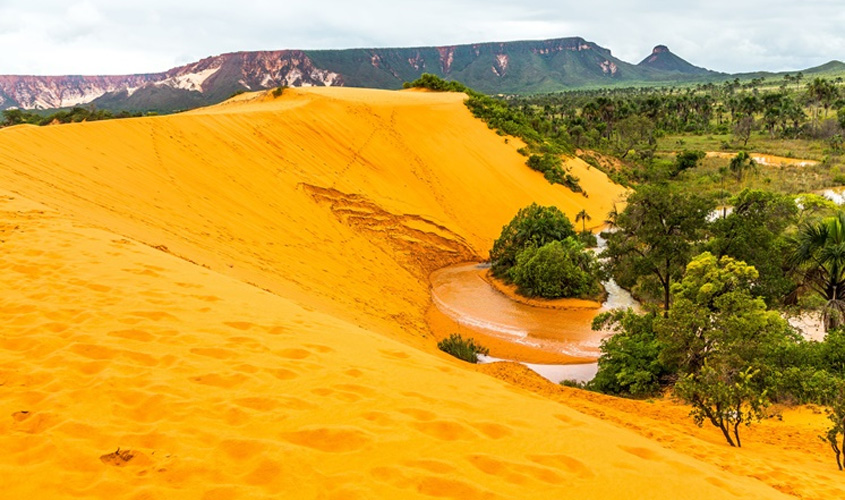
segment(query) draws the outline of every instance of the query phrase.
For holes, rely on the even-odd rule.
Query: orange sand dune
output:
[[[518,210],[531,202],[557,205],[571,216],[585,207],[597,226],[624,192],[596,170],[573,162],[573,173],[580,177],[589,199],[545,182],[542,175],[527,168],[517,150],[519,142],[495,135],[462,105],[464,95],[330,88],[286,91],[280,99],[254,93],[217,106],[174,116],[7,130],[0,134],[0,180],[13,190],[93,224],[157,247],[223,273],[404,339],[426,330],[424,316],[428,299],[427,274],[450,263],[485,258],[494,238]]]
[[[1,200],[0,306],[4,323],[0,346],[0,474],[5,498],[461,498],[780,498],[778,493],[766,485],[666,449],[651,440],[474,372],[446,356],[434,356],[109,232],[93,228],[12,195]]]
[[[0,133],[0,315],[0,473],[4,498],[153,498],[787,498],[782,491],[808,496],[837,492],[833,473],[805,455],[819,452],[774,426],[798,469],[786,475],[769,449],[755,451],[753,437],[738,464],[721,462],[727,452],[704,431],[692,430],[682,408],[657,411],[644,405],[556,388],[506,365],[476,369],[434,350],[426,323],[429,272],[450,263],[482,256],[505,222],[530,201],[557,205],[571,215],[585,207],[597,224],[623,192],[593,169],[574,163],[589,199],[550,184],[524,166],[514,139],[507,142],[470,116],[459,95],[343,89],[288,90],[280,99],[251,94],[216,107],[175,116],[7,130]],[[791,491],[777,481],[804,481]],[[477,371],[491,371],[517,387]]]

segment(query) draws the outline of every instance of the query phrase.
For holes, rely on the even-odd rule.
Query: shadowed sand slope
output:
[[[0,309],[4,322],[0,345],[0,466],[4,496],[11,498],[415,498],[779,498],[779,493],[756,480],[737,476],[665,448],[648,439],[465,368],[452,360],[431,355],[107,231],[95,229],[15,195],[0,197]]]
[[[428,273],[447,264],[485,257],[493,240],[518,209],[533,201],[557,205],[572,217],[583,208],[599,223],[624,192],[599,172],[575,161],[572,171],[581,178],[589,199],[548,182],[525,166],[516,140],[505,141],[472,116],[463,104],[464,94],[323,88],[288,90],[277,100],[267,94],[250,94],[214,107],[174,116],[0,131],[0,180],[15,191],[102,227],[169,251],[197,263],[364,325],[403,336],[425,330],[424,314],[428,299]]]

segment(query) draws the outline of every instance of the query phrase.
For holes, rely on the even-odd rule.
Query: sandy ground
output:
[[[841,497],[843,482],[816,437],[824,417],[805,411],[793,425],[787,417],[750,436],[741,453],[728,449],[713,430],[694,429],[681,406],[623,401],[554,387],[513,365],[476,368],[436,351],[425,316],[430,307],[426,276],[435,268],[481,256],[513,213],[531,201],[557,205],[570,215],[585,207],[595,219],[622,195],[596,169],[577,171],[590,198],[547,184],[508,143],[470,116],[458,95],[345,89],[288,90],[281,99],[250,95],[217,107],[174,116],[0,131],[0,308],[0,479],[7,498],[415,498],[787,498],[784,492],[808,498]]]

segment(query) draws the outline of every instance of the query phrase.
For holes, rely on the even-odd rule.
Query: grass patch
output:
[[[487,348],[478,344],[472,339],[465,339],[459,334],[452,333],[449,337],[442,340],[437,344],[439,349],[459,359],[472,363],[478,363],[478,355],[488,355],[489,351]]]

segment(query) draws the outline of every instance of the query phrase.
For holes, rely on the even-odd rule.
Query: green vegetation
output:
[[[571,175],[564,167],[559,155],[573,152],[569,142],[544,136],[521,110],[511,106],[505,101],[482,94],[456,81],[447,81],[431,74],[425,73],[418,79],[404,84],[404,88],[424,88],[435,91],[446,92],[462,92],[468,95],[466,105],[474,116],[481,119],[500,134],[518,137],[527,144],[525,152],[529,157],[527,163],[529,167],[542,173],[551,184],[561,184],[576,192],[582,192],[578,178]]]
[[[624,208],[615,209],[605,218],[613,230],[607,233],[606,270],[643,303],[644,312],[612,311],[596,317],[593,328],[614,330],[615,335],[603,341],[597,376],[585,387],[607,393],[642,398],[670,391],[691,405],[694,422],[716,426],[730,445],[742,446],[741,429],[764,417],[769,402],[830,404],[831,428],[822,438],[830,445],[839,465],[843,467],[845,355],[845,212],[813,191],[845,183],[844,148],[845,98],[838,81],[790,78],[767,84],[763,79],[699,85],[685,89],[620,89],[513,98],[507,102],[522,112],[540,135],[590,150],[579,153],[586,162],[633,188]],[[804,340],[782,318],[795,314],[819,314],[827,333],[823,342]],[[787,166],[754,161],[751,150],[787,157],[815,160],[819,163]],[[586,229],[585,213],[576,219]]]
[[[34,112],[15,109],[9,109],[2,112],[3,119],[0,123],[0,127],[4,127],[25,124],[39,125],[40,126],[61,123],[76,123],[86,121],[93,121],[126,118],[144,116],[142,113],[132,113],[124,111],[115,114],[109,111],[91,108],[75,107],[69,110],[63,110],[44,115]]]
[[[545,207],[532,202],[530,206],[520,209],[516,216],[503,228],[499,237],[494,243],[490,253],[493,274],[498,277],[504,278],[512,267],[516,264],[517,254],[530,246],[541,247],[553,241],[560,241],[576,235],[571,222],[558,208],[553,206]]]
[[[619,284],[643,299],[662,299],[664,311],[669,310],[671,285],[681,277],[687,264],[694,253],[694,244],[704,237],[708,214],[714,209],[713,201],[693,193],[677,192],[664,184],[643,184],[628,199],[627,205],[622,212],[609,214],[609,222],[618,230],[607,235],[608,246],[603,255],[609,258],[609,268]]]
[[[657,321],[655,328],[657,335],[666,345],[658,356],[670,369],[681,377],[675,387],[675,393],[692,405],[694,419],[700,426],[705,418],[721,429],[730,446],[741,446],[738,425],[761,419],[763,407],[767,404],[767,389],[756,381],[761,378],[760,371],[768,369],[764,363],[766,350],[790,339],[791,330],[777,312],[768,310],[763,300],[751,292],[758,275],[757,270],[743,262],[726,256],[719,259],[706,252],[690,262],[683,280],[673,287],[673,303],[667,316]]]
[[[688,263],[683,279],[672,286],[672,302],[664,317],[657,316],[654,312],[638,315],[630,311],[608,313],[596,319],[595,327],[613,325],[618,334],[603,342],[598,375],[590,385],[594,389],[612,393],[645,396],[658,392],[662,386],[675,379],[674,392],[693,407],[691,414],[699,426],[706,420],[719,428],[730,446],[741,446],[739,428],[761,418],[769,399],[764,376],[772,367],[766,362],[771,348],[795,340],[788,325],[777,312],[768,310],[763,299],[751,293],[759,274],[753,267],[727,256],[718,259],[710,253],[703,253]]]
[[[601,294],[600,278],[602,273],[598,263],[593,254],[587,251],[582,243],[572,236],[562,240],[556,240],[539,247],[529,246],[517,253],[515,265],[508,270],[508,277],[518,288],[519,293],[531,297],[556,298],[565,297],[594,298]]]
[[[651,396],[660,392],[661,387],[668,384],[667,377],[673,373],[661,362],[659,355],[666,346],[658,339],[654,329],[654,322],[658,315],[653,312],[645,314],[636,314],[630,309],[625,310],[616,310],[600,314],[593,321],[593,330],[608,329],[613,331],[614,335],[604,340],[601,348],[602,354],[598,361],[598,371],[594,379],[587,384],[588,388],[605,393],[639,398]]]
[[[439,349],[459,359],[472,363],[478,363],[478,355],[489,355],[489,349],[475,343],[474,339],[465,339],[459,334],[453,334],[448,337],[440,341],[437,345]]]
[[[271,94],[274,98],[278,98],[282,96],[284,92],[284,90],[288,87],[284,86],[279,86],[274,89]]]
[[[725,201],[732,209],[728,214],[726,208],[718,212],[720,216],[714,219],[709,225],[710,240],[703,246],[717,257],[729,256],[753,266],[760,273],[755,283],[755,291],[772,308],[783,302],[787,296],[795,290],[796,284],[790,273],[791,267],[785,257],[789,252],[792,244],[786,231],[797,223],[798,208],[794,200],[788,196],[761,190],[745,189],[735,196]]]
[[[813,291],[824,299],[823,314],[826,331],[845,325],[845,212],[840,212],[835,215],[821,220],[814,224],[806,224],[802,226],[796,239],[796,245],[790,261],[800,270],[802,289]]]
[[[492,271],[495,276],[517,285],[519,293],[531,297],[555,298],[568,297],[595,298],[602,293],[600,282],[604,274],[594,254],[589,252],[576,234],[571,222],[558,208],[533,204],[520,210],[517,214],[503,229],[490,252]]]
[[[828,414],[831,425],[825,435],[821,436],[822,440],[828,443],[834,453],[837,465],[841,472],[843,469],[842,454],[845,449],[845,384],[840,384],[837,386],[834,400]]]

